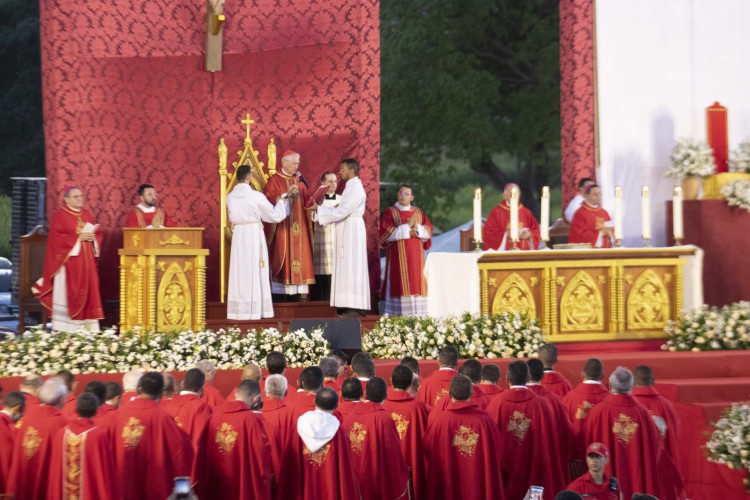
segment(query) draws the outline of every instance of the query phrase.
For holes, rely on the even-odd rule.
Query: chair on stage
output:
[[[553,247],[560,244],[567,244],[568,242],[570,227],[569,223],[562,218],[559,218],[549,227],[550,243]]]
[[[25,330],[27,313],[40,314],[40,324],[46,324],[49,317],[48,311],[31,292],[31,288],[35,281],[42,276],[47,244],[47,230],[43,225],[38,225],[29,233],[19,239],[20,251],[18,300],[19,312],[18,334],[22,334]]]

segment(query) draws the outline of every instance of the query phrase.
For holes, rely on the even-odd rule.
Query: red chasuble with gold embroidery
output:
[[[123,499],[163,500],[169,496],[173,488],[174,478],[180,476],[190,476],[193,462],[193,449],[188,435],[180,429],[171,416],[159,408],[156,402],[147,398],[137,398],[118,411],[112,426],[112,437],[117,469],[123,491]]]
[[[592,409],[586,420],[584,434],[587,443],[600,442],[606,445],[610,451],[608,470],[618,481],[624,498],[630,498],[634,492],[650,494],[663,499],[658,475],[659,458],[662,448],[658,431],[648,411],[637,402],[631,395],[617,394],[610,394]]]
[[[585,461],[585,452],[586,448],[590,443],[586,442],[584,434],[584,428],[585,422],[591,410],[596,405],[602,401],[609,395],[609,391],[600,383],[581,383],[564,397],[563,401],[572,425],[573,432],[573,436],[571,448],[571,457],[578,460]]]
[[[560,463],[563,464],[563,472],[566,483],[571,480],[570,474],[569,461],[571,457],[571,450],[573,435],[573,431],[572,424],[562,400],[558,395],[553,393],[541,385],[532,385],[530,384],[526,386],[538,396],[542,397],[548,402],[558,425],[558,433],[556,446],[560,453]]]
[[[432,409],[442,398],[448,397],[450,384],[450,381],[458,372],[452,369],[435,370],[430,376],[422,379],[418,392],[417,398]]]
[[[136,207],[128,213],[126,219],[124,227],[128,227],[145,228],[152,225],[154,219],[159,213],[159,219],[161,222],[160,226],[169,227],[174,227],[173,223],[166,213],[161,207],[157,207],[153,212],[145,212],[138,207]]]
[[[484,248],[488,250],[497,250],[500,246],[506,231],[510,229],[510,205],[504,200],[494,208],[491,211],[483,228]],[[533,250],[538,248],[541,240],[539,226],[531,211],[519,203],[519,230],[526,228],[532,233],[530,239],[520,239],[517,246],[522,250]],[[507,250],[513,248],[513,245],[508,234],[505,249]]]
[[[213,408],[207,404],[196,394],[185,394],[174,396],[169,405],[159,407],[172,416],[175,422],[181,429],[189,435],[193,446],[194,453],[198,452],[201,437],[210,419],[213,412]]]
[[[5,494],[7,491],[8,477],[10,470],[13,450],[16,433],[15,423],[6,413],[0,413],[0,494]]]
[[[252,412],[244,402],[235,400],[226,402],[213,414],[208,425],[202,450],[198,458],[196,494],[201,498],[230,499],[271,499],[271,460],[270,445],[260,416]]]
[[[54,276],[65,266],[68,308],[69,317],[74,320],[104,319],[99,290],[99,280],[94,246],[94,242],[80,242],[80,253],[76,256],[68,256],[78,241],[79,234],[86,223],[95,224],[93,216],[85,210],[76,211],[65,206],[54,214],[50,222],[45,261],[42,276],[32,288],[33,292],[47,310],[52,311],[52,293]],[[97,229],[95,236],[100,249],[103,239],[103,233]]]
[[[477,408],[474,403],[465,401],[451,403],[445,410],[431,416],[424,437],[424,444],[428,465],[427,492],[422,498],[451,500],[460,498],[482,500],[522,499],[522,497],[512,497],[504,492],[500,457],[501,439],[496,425],[486,412]]]
[[[428,420],[429,410],[425,404],[413,397],[404,390],[389,390],[387,399],[383,403],[383,407],[393,420],[399,437],[402,455],[407,466],[411,471],[414,499],[427,499],[426,462],[423,446],[423,439]]]
[[[302,285],[315,283],[312,253],[312,224],[305,208],[309,204],[307,187],[303,184],[298,182],[297,177],[287,175],[280,170],[270,177],[263,193],[274,206],[279,196],[288,192],[292,185],[298,185],[300,197],[289,199],[290,215],[281,222],[276,224],[264,224],[269,251],[269,258],[271,262],[271,278],[273,282],[289,285]]]
[[[120,498],[121,493],[113,455],[107,433],[95,425],[92,419],[76,418],[65,427],[57,432],[52,444],[49,493],[47,498],[53,500],[66,500],[70,499],[91,500]]]
[[[68,420],[62,416],[57,408],[44,404],[38,404],[24,416],[21,427],[17,431],[13,448],[13,458],[9,478],[7,493],[14,493],[16,499],[46,499],[48,493],[52,443],[54,437],[59,430],[67,425]]]
[[[554,371],[545,371],[544,376],[541,382],[541,385],[551,392],[563,398],[572,389],[572,385],[561,373]]]
[[[677,419],[672,402],[663,396],[652,386],[645,386],[641,387],[633,387],[632,396],[649,411],[652,416],[662,417],[668,427],[664,436],[664,446],[667,453],[676,461],[677,457]]]
[[[408,499],[408,471],[401,454],[401,445],[396,425],[391,417],[380,404],[367,401],[359,404],[353,410],[344,420],[342,427],[347,433],[350,441],[353,468],[363,500]]]
[[[421,210],[412,206],[410,210],[400,210],[396,207],[391,207],[385,210],[381,218],[379,234],[379,247],[386,249],[386,278],[383,282],[381,289],[381,298],[386,297],[386,286],[390,286],[390,297],[427,296],[427,283],[423,273],[424,265],[424,251],[431,247],[431,238],[423,242],[412,230],[410,238],[394,241],[387,240],[401,224],[408,224],[410,220],[414,219],[416,223],[422,225],[431,237],[433,228],[431,223]]]
[[[611,220],[607,211],[600,207],[594,208],[584,202],[579,210],[577,210],[571,222],[569,233],[569,243],[588,243],[595,248],[599,233],[599,229],[602,227],[603,223]],[[611,248],[611,242],[609,237],[602,236],[600,248]]]
[[[499,427],[501,438],[501,446],[498,452],[501,458],[506,495],[510,499],[522,499],[531,485],[543,486],[545,500],[552,500],[557,492],[565,488],[566,482],[563,470],[566,464],[561,463],[559,454],[549,453],[550,446],[556,446],[559,428],[548,402],[527,389],[511,388],[492,401],[486,410]]]

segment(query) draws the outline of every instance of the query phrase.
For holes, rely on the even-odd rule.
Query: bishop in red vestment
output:
[[[25,409],[25,398],[22,392],[12,391],[5,397],[4,406],[0,412],[0,495],[7,493],[7,487],[16,436],[17,432],[16,427],[16,423],[21,417]]]
[[[423,379],[419,389],[417,398],[431,408],[435,406],[441,399],[448,396],[451,379],[458,374],[455,369],[458,363],[458,350],[453,346],[448,345],[441,348],[438,357],[438,361],[440,368],[429,376]]]
[[[121,492],[113,455],[111,451],[109,439],[106,430],[96,426],[92,419],[98,409],[99,401],[93,393],[85,392],[77,400],[76,410],[78,417],[71,420],[68,425],[58,431],[52,443],[49,491],[47,498],[52,500],[65,499],[95,500],[109,498],[120,498]]]
[[[585,200],[581,207],[576,211],[570,226],[569,237],[569,243],[588,243],[594,248],[609,248],[613,247],[611,239],[613,234],[613,229],[607,224],[611,219],[607,211],[601,207],[601,191],[598,185],[594,184],[585,188],[588,192],[584,196]]]
[[[246,380],[241,382],[236,392],[236,400],[226,402],[214,412],[208,425],[204,443],[197,462],[196,472],[197,478],[196,492],[199,498],[234,499],[271,499],[271,451],[262,416],[253,412],[250,408],[260,402],[260,389],[258,383],[252,380]]]
[[[174,225],[164,209],[157,205],[157,195],[152,185],[148,184],[142,184],[138,189],[138,194],[141,202],[132,210],[127,215],[125,223],[125,227],[147,228],[173,227]]]
[[[618,479],[624,498],[630,498],[634,492],[646,493],[661,498],[663,493],[658,475],[660,454],[662,449],[659,433],[648,411],[629,394],[632,389],[633,379],[632,373],[624,367],[618,367],[610,377],[611,394],[591,410],[585,425],[584,433],[587,443],[602,442],[610,451],[610,471]]]
[[[198,453],[202,436],[213,412],[213,407],[201,400],[201,395],[205,381],[205,375],[201,370],[194,368],[187,371],[182,382],[183,389],[179,395],[173,397],[170,403],[162,409],[172,416],[178,427],[188,434],[192,443],[194,454]]]
[[[159,408],[158,399],[161,395],[164,383],[163,378],[158,372],[145,373],[140,379],[138,387],[139,397],[123,408],[119,409],[112,425],[113,445],[117,468],[123,490],[123,498],[127,500],[162,500],[170,495],[175,477],[191,475],[194,453],[189,436],[181,430],[170,415]]]
[[[503,199],[490,213],[483,228],[484,249],[489,250],[508,250],[514,248],[509,233],[511,220],[510,207],[511,192],[513,187],[519,188],[516,184],[506,184],[503,194]],[[518,248],[522,250],[538,250],[541,239],[539,225],[531,211],[519,202],[518,217],[519,237]]]
[[[281,169],[269,178],[264,190],[265,195],[271,204],[275,205],[282,194],[289,193],[289,203],[290,215],[278,224],[265,224],[266,238],[268,243],[272,286],[272,293],[289,295],[308,294],[309,285],[315,283],[312,252],[312,222],[306,211],[309,201],[308,187],[300,179],[299,171],[300,155],[293,151],[286,151],[283,156]]]
[[[449,391],[451,402],[444,411],[431,416],[424,435],[424,445],[428,466],[427,489],[422,498],[450,500],[460,498],[483,500],[501,500],[505,498],[501,465],[501,438],[496,425],[486,412],[478,409],[469,399],[471,392],[471,382],[466,376],[458,375],[452,380]]]
[[[50,220],[44,267],[42,277],[32,286],[32,291],[41,304],[51,313],[54,331],[74,331],[82,327],[98,331],[98,320],[104,318],[99,289],[99,280],[96,262],[104,236],[91,214],[83,209],[83,196],[81,190],[74,187],[66,188],[63,206]],[[56,279],[58,287],[65,287],[54,293]],[[53,309],[53,297],[56,305]]]
[[[398,193],[398,203],[384,211],[381,217],[379,236],[379,247],[386,249],[386,270],[380,293],[381,299],[385,300],[385,313],[391,315],[423,315],[427,313],[427,283],[424,274],[425,251],[430,250],[432,234],[432,225],[426,215],[418,208],[411,205],[413,198],[412,188],[407,185],[400,185]]]
[[[609,391],[601,382],[603,375],[603,364],[598,358],[591,358],[585,362],[582,374],[584,380],[564,397],[563,402],[565,406],[573,428],[573,436],[571,457],[579,461],[583,461],[585,457],[585,450],[588,445],[584,432],[585,422],[591,410],[609,395]]]
[[[349,437],[352,455],[354,473],[364,500],[408,499],[408,470],[401,454],[401,444],[395,422],[382,406],[387,394],[387,385],[384,379],[374,376],[367,384],[366,393],[367,401],[357,405],[352,412],[344,419],[343,426]]]

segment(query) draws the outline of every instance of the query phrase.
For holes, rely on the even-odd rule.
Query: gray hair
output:
[[[211,372],[215,372],[216,368],[214,364],[209,360],[204,359],[197,362],[195,368],[199,369],[205,373]]]
[[[266,396],[281,399],[285,396],[288,385],[287,379],[283,375],[277,374],[272,374],[266,378],[265,385],[265,390]]]
[[[123,376],[123,391],[135,392],[141,377],[144,375],[144,371],[140,369],[136,369],[128,372]]]
[[[68,392],[66,384],[61,378],[53,377],[43,383],[39,391],[38,396],[41,403],[56,406],[65,398]]]
[[[420,378],[418,374],[414,373],[413,372],[413,376],[411,384],[411,389],[415,392],[417,392],[420,386]]]
[[[291,161],[296,158],[296,159],[300,159],[301,157],[302,156],[298,153],[294,153],[286,156],[282,157],[282,164],[285,162]]]
[[[634,379],[632,372],[628,369],[619,365],[612,373],[609,378],[611,392],[615,394],[629,394],[632,390]]]
[[[335,358],[331,357],[325,357],[320,360],[319,365],[323,373],[324,377],[328,377],[333,378],[337,377],[340,367],[339,363]]]

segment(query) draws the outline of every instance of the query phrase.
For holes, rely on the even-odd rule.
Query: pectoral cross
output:
[[[250,114],[248,112],[245,119],[241,120],[241,123],[245,125],[246,127],[246,140],[250,140],[250,126],[256,122],[250,118]]]

